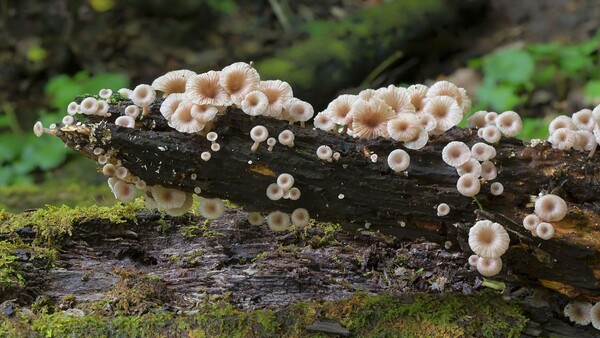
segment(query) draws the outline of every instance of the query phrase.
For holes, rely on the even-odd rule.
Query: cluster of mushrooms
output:
[[[199,74],[189,70],[171,71],[153,81],[152,85],[142,84],[132,89],[121,88],[117,94],[129,99],[134,103],[125,108],[123,114],[115,119],[115,124],[130,128],[136,128],[136,121],[148,113],[148,108],[155,100],[158,92],[162,93],[163,101],[159,110],[171,127],[179,132],[196,134],[206,137],[211,143],[210,151],[203,152],[200,157],[205,161],[211,160],[211,153],[220,151],[217,133],[211,130],[218,116],[225,114],[227,106],[235,106],[251,117],[260,115],[288,121],[290,125],[297,122],[302,126],[313,117],[314,127],[328,132],[366,139],[381,137],[399,141],[405,149],[395,149],[387,155],[387,165],[397,173],[406,173],[410,166],[410,157],[406,149],[413,151],[424,147],[432,135],[442,134],[458,124],[468,112],[472,104],[464,89],[446,81],[439,81],[429,87],[419,83],[405,88],[392,85],[377,89],[366,89],[355,95],[341,95],[329,103],[326,109],[315,116],[311,104],[294,97],[290,84],[280,80],[262,80],[252,64],[236,62],[218,71],[210,71]],[[468,127],[476,128],[481,141],[470,146],[454,140],[445,146],[441,154],[443,161],[457,170],[457,191],[465,196],[474,197],[480,192],[482,185],[497,178],[497,171],[493,160],[496,154],[493,144],[499,142],[502,135],[513,138],[522,130],[522,120],[516,112],[508,111],[502,113],[479,111],[467,118]],[[146,186],[144,181],[130,173],[116,158],[110,149],[97,148],[92,151],[102,166],[102,173],[108,177],[108,183],[116,198],[123,202],[131,201],[135,197],[136,189],[143,191],[146,204],[149,208],[158,208],[173,216],[184,215],[192,206],[193,194],[160,186]],[[550,125],[550,143],[556,148],[589,151],[591,156],[600,140],[600,105],[593,110],[585,109],[570,116],[558,116]],[[483,276],[493,276],[501,271],[502,263],[500,257],[509,247],[509,236],[502,225],[486,220],[480,220],[470,229],[469,244],[474,253],[468,260]],[[543,239],[551,239],[555,229],[550,222],[558,221],[565,216],[567,209],[566,202],[556,195],[546,194],[537,198],[534,212],[524,218],[523,224],[533,235]],[[87,97],[79,103],[71,102],[62,123],[67,126],[75,123],[74,114],[110,116],[108,100],[114,95],[110,89],[102,89],[96,97]],[[284,146],[294,147],[294,133],[287,129],[271,138],[266,127],[257,124],[250,131],[251,150],[256,151],[264,141],[270,152],[278,142]],[[269,227],[275,231],[284,231],[292,225],[305,226],[311,218],[306,209],[298,208],[290,215],[280,211],[271,212],[266,218]],[[272,200],[300,198],[300,190],[294,186],[294,179],[291,174],[282,173],[273,184],[266,187],[266,197]],[[222,216],[226,208],[219,198],[202,198],[200,204],[200,214],[208,219],[216,219]],[[339,160],[340,155],[325,144],[314,150],[320,160],[330,162]],[[56,125],[46,128],[39,122],[34,125],[34,133],[40,137],[43,133],[56,134]],[[263,224],[265,217],[257,212],[249,212],[248,219],[253,226]],[[492,182],[489,191],[498,197],[505,189],[500,182]],[[450,213],[450,205],[442,203],[437,206],[437,215],[442,217]],[[377,162],[378,154],[370,154],[371,161]],[[193,193],[201,194],[200,188],[196,188]]]

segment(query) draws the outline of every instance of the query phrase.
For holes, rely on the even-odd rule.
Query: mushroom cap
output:
[[[500,141],[501,137],[501,132],[499,128],[494,125],[488,125],[482,129],[482,134],[481,136],[486,142],[491,143],[496,143]]]
[[[510,242],[510,237],[502,225],[487,220],[483,220],[478,222],[470,229],[468,241],[470,248],[478,255],[481,257],[485,257],[490,258],[499,257],[505,253],[509,246]]]
[[[572,115],[572,121],[579,130],[592,131],[597,123],[594,119],[592,110],[588,109],[582,109]]]
[[[108,112],[110,108],[109,103],[103,100],[99,100],[98,103],[98,108],[96,112],[96,115],[103,116],[112,116]]]
[[[497,171],[496,167],[494,163],[488,160],[487,160],[481,163],[481,174],[480,174],[482,178],[488,181],[493,180],[497,177]]]
[[[460,176],[457,182],[457,189],[459,193],[463,195],[468,197],[472,197],[478,194],[480,190],[480,182],[477,175],[473,174],[467,174]]]
[[[305,227],[310,221],[310,216],[308,211],[304,208],[297,208],[292,212],[291,216],[291,220],[293,224],[299,227]]]
[[[250,134],[251,139],[256,142],[263,142],[268,138],[269,134],[267,128],[261,125],[257,125],[251,129]],[[284,142],[279,141],[282,143]]]
[[[549,127],[549,134],[552,135],[557,129],[564,128],[571,130],[577,130],[577,128],[571,118],[565,115],[559,115],[550,122]]]
[[[115,119],[115,124],[122,127],[130,128],[134,128],[135,126],[135,119],[130,116],[124,115],[125,116],[120,116]]]
[[[180,93],[176,93],[168,96],[162,103],[160,107],[160,111],[164,118],[169,121],[172,114],[176,111],[178,107],[185,99],[185,95]]]
[[[113,90],[104,88],[105,89],[100,89],[99,93],[99,97],[103,99],[108,99],[112,95],[112,91]]]
[[[170,117],[168,124],[173,128],[180,132],[185,133],[196,133],[201,131],[205,128],[205,123],[202,123],[193,117],[192,113],[192,109],[196,106],[189,101],[185,101],[180,103],[176,110]]]
[[[592,326],[598,330],[600,330],[600,302],[598,302],[594,304],[590,310],[590,317]]]
[[[34,133],[37,137],[41,137],[42,136],[44,132],[44,128],[42,123],[41,121],[37,121],[34,125],[33,127],[33,131]]]
[[[536,226],[535,230],[537,237],[546,240],[550,239],[554,236],[555,230],[552,224],[545,222],[541,222]]]
[[[210,71],[208,72],[196,75],[189,78],[186,83],[185,98],[192,103],[200,105],[226,106],[231,103],[230,97],[224,89],[219,83],[220,79],[220,72],[216,71]]]
[[[499,257],[491,258],[487,258],[481,257],[477,262],[477,269],[480,274],[484,276],[489,277],[496,275],[501,271],[502,267],[502,261]]]
[[[132,92],[130,98],[134,104],[140,107],[146,107],[152,104],[156,97],[156,93],[154,89],[149,85],[145,84],[141,84],[136,86]]]
[[[279,232],[289,229],[291,223],[289,215],[283,212],[279,211],[275,211],[270,213],[267,217],[267,223],[269,227],[272,231]]]
[[[476,159],[472,158],[470,158],[467,162],[456,168],[459,175],[460,176],[462,176],[466,174],[473,174],[479,177],[481,173],[482,169],[481,165]]]
[[[322,145],[318,147],[316,153],[319,159],[323,160],[327,160],[332,158],[333,152],[331,148],[329,146],[325,145]]]
[[[240,106],[246,95],[251,92],[257,89],[260,82],[260,75],[250,64],[243,62],[237,62],[223,68],[220,73],[219,85],[230,95],[231,100],[235,105]]]
[[[111,163],[107,163],[103,165],[102,172],[105,176],[109,176],[110,177],[115,176],[116,172],[116,167]]]
[[[471,152],[469,148],[465,143],[457,141],[452,141],[445,146],[442,151],[442,158],[444,162],[453,167],[457,167],[462,165],[469,161],[471,157]]]
[[[429,89],[426,85],[419,84],[408,86],[407,91],[416,114],[421,114],[425,105],[427,93]]]
[[[592,111],[592,116],[594,120],[595,120],[597,124],[600,124],[600,105],[599,103]]]
[[[135,119],[139,116],[140,112],[140,110],[138,106],[134,105],[128,105],[124,110],[125,115],[132,117],[134,119]],[[161,114],[162,112],[162,103],[161,105]]]
[[[264,221],[264,216],[259,212],[249,212],[248,215],[248,222],[252,225],[259,226],[257,225],[262,225]]]
[[[423,112],[430,114],[437,120],[437,129],[440,133],[449,130],[460,122],[463,116],[463,112],[456,100],[454,98],[447,96],[436,96],[429,99],[423,109]]]
[[[82,100],[79,106],[82,113],[86,115],[91,115],[95,114],[98,109],[98,102],[95,98],[91,97],[87,97]]]
[[[513,111],[506,111],[497,116],[495,123],[497,127],[498,127],[503,134],[509,137],[515,137],[521,132],[523,123],[522,122],[520,115]]]
[[[247,115],[253,116],[266,115],[267,108],[269,104],[269,99],[268,101],[267,95],[260,91],[256,90],[248,93],[240,103],[242,109]]]
[[[474,144],[471,148],[471,153],[472,157],[481,162],[492,159],[496,156],[496,151],[494,147],[482,142],[479,142]]]
[[[468,262],[471,267],[476,267],[477,265],[477,263],[480,258],[478,255],[474,254],[472,255],[470,255],[468,259]]]
[[[560,197],[556,195],[552,194],[547,194],[535,200],[535,213],[539,216],[541,220],[549,222],[562,220],[565,216],[568,210],[566,202]]]
[[[75,102],[70,102],[67,107],[67,112],[69,115],[73,115],[77,114],[80,110],[79,105]]]
[[[134,185],[126,182],[122,180],[117,180],[114,184],[112,190],[115,196],[115,198],[124,203],[132,201],[135,197],[136,190]]]
[[[159,185],[151,186],[151,193],[156,203],[159,208],[168,209],[172,209],[181,207],[184,203],[186,198],[186,193],[177,189],[167,188]]]
[[[396,172],[401,172],[405,170],[409,167],[410,163],[410,155],[405,151],[401,149],[395,149],[388,155],[387,159],[387,163],[390,168],[391,169]]]
[[[384,88],[376,93],[375,97],[380,99],[386,103],[397,114],[415,114],[415,107],[412,105],[410,96],[407,89],[391,85],[386,88]]]
[[[493,195],[498,196],[502,194],[504,190],[504,188],[502,184],[498,182],[493,182],[490,187],[490,191],[492,194]]]
[[[226,208],[222,200],[218,198],[204,198],[200,200],[199,210],[200,214],[207,219],[217,219],[223,216]]]
[[[485,127],[487,123],[485,119],[485,117],[487,113],[487,111],[477,111],[467,118],[467,126],[470,128],[474,128],[479,129]]]
[[[436,130],[437,126],[437,121],[434,117],[429,114],[426,113],[422,113],[418,115],[422,128],[426,130],[428,133],[433,131]]]
[[[494,112],[487,112],[484,117],[484,119],[486,123],[486,125],[494,125],[495,123],[496,118],[498,117],[498,113]]]
[[[419,133],[419,134],[415,139],[408,141],[404,143],[404,146],[409,149],[416,150],[423,148],[427,143],[429,139],[429,135],[428,132],[424,129],[422,129]]]
[[[390,137],[396,141],[400,141],[407,142],[417,138],[419,134],[423,128],[419,119],[416,115],[412,114],[399,114],[394,118],[388,121],[387,126],[387,131]]]
[[[277,117],[281,115],[283,109],[286,105],[289,100],[293,97],[293,91],[290,85],[286,82],[279,80],[268,80],[266,81],[260,81],[258,89],[266,95],[268,100],[268,104],[266,109],[264,115],[267,116]]]
[[[266,192],[266,196],[271,200],[278,200],[282,198],[284,193],[284,190],[276,183],[271,183],[267,188]]]
[[[157,78],[152,82],[151,86],[155,91],[159,91],[163,92],[163,97],[168,97],[174,93],[185,93],[186,89],[186,84],[188,79],[197,74],[190,70],[184,69],[179,70],[170,71],[161,76]]]
[[[205,124],[213,120],[217,115],[219,111],[217,107],[210,105],[192,105],[190,112],[192,117],[201,124]]]
[[[368,88],[359,92],[358,97],[363,100],[368,101],[375,97],[377,93],[377,90],[369,88]]]
[[[380,136],[384,137],[388,137],[387,126],[388,121],[394,118],[396,114],[394,112],[386,103],[379,99],[374,98],[369,101],[358,100],[353,105],[350,113],[352,117],[352,131],[356,137],[370,139]]]
[[[277,181],[277,185],[283,189],[284,190],[289,190],[293,187],[294,183],[294,178],[291,174],[285,173],[283,173],[278,176]]]
[[[523,218],[523,224],[524,228],[531,231],[534,230],[541,221],[539,217],[535,214],[530,214]]]
[[[575,131],[567,128],[559,128],[555,130],[550,134],[549,142],[552,143],[553,147],[562,150],[567,150],[572,148],[575,144],[577,140],[576,133]]]
[[[218,138],[218,134],[217,133],[213,131],[206,134],[206,139],[211,142],[215,142]]]
[[[450,208],[448,204],[444,203],[440,203],[437,207],[437,216],[445,216],[449,214],[450,210]]]
[[[186,193],[186,196],[185,201],[182,206],[177,208],[165,209],[165,212],[171,216],[175,216],[175,217],[184,215],[192,206],[193,204],[193,194],[191,193]]]
[[[286,109],[288,116],[288,120],[293,122],[297,121],[301,121],[303,122],[307,121],[314,116],[314,110],[311,104],[296,98],[291,98],[288,102]]]
[[[461,92],[457,86],[447,81],[438,81],[431,86],[430,86],[426,96],[429,100],[438,97],[442,97],[444,96],[452,98],[456,101],[459,107],[462,107],[463,103],[463,96]]]
[[[300,198],[301,194],[300,190],[296,187],[294,187],[289,190],[289,196],[288,196],[290,200],[297,200]]]
[[[126,178],[129,172],[128,171],[125,167],[121,166],[120,166],[115,169],[115,176],[121,180]]]
[[[329,112],[329,116],[334,123],[341,125],[350,125],[352,120],[350,113],[352,108],[355,103],[360,98],[356,95],[352,95],[344,94],[339,96],[328,104],[326,111]]]
[[[564,311],[564,315],[570,319],[574,323],[582,325],[587,325],[591,323],[591,316],[592,304],[588,302],[582,301],[571,301],[565,306]]]
[[[280,143],[287,146],[292,146],[295,138],[295,136],[292,131],[288,130],[284,130],[278,135],[278,139],[279,143]]]
[[[209,161],[210,160],[212,155],[211,154],[210,152],[206,151],[201,153],[201,159],[205,161]]]
[[[326,131],[330,131],[336,127],[336,125],[331,118],[330,113],[327,109],[325,111],[318,113],[315,117],[313,121],[315,127],[322,130]]]
[[[576,140],[573,146],[573,149],[581,151],[581,150],[586,151],[591,151],[596,147],[598,143],[593,133],[589,131],[585,130],[579,130],[575,132]]]

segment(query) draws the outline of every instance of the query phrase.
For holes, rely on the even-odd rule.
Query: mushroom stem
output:
[[[251,147],[251,151],[254,152],[258,149],[258,145],[259,146],[261,142],[255,141]]]

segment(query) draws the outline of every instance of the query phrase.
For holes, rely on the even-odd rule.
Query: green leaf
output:
[[[585,100],[588,102],[594,102],[600,99],[600,80],[592,80],[594,81],[589,81],[583,88]]]
[[[512,110],[520,101],[519,97],[516,94],[517,88],[513,85],[496,85],[485,80],[484,83],[477,91],[477,97],[480,102],[495,111],[501,111]]]
[[[533,75],[533,77],[532,81],[537,85],[547,85],[551,83],[558,70],[556,65],[554,64],[550,64],[539,68]]]
[[[486,78],[492,79],[498,82],[509,82],[515,84],[521,83],[529,81],[534,71],[534,60],[528,53],[522,50],[512,49],[508,49],[498,51],[484,58],[483,63],[483,71]]]
[[[7,162],[13,161],[21,151],[24,144],[23,139],[25,137],[13,134],[2,134],[0,137],[0,164]]]

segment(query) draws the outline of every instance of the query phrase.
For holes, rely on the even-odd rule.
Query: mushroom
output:
[[[353,106],[358,99],[358,96],[354,95],[343,94],[339,96],[328,104],[326,111],[330,118],[333,123],[345,126],[352,125],[352,119],[349,114]]]
[[[445,146],[442,150],[442,159],[449,165],[453,167],[458,167],[468,162],[471,157],[471,151],[465,143],[457,141],[452,141]]]
[[[501,271],[502,267],[502,261],[499,257],[491,258],[487,258],[481,257],[477,262],[477,269],[480,274],[484,276],[489,277],[496,275]]]
[[[387,124],[389,121],[395,117],[395,113],[386,103],[379,99],[375,98],[369,101],[358,100],[353,105],[350,113],[352,117],[352,131],[356,137],[368,139],[374,138],[379,136],[388,137]]]
[[[208,72],[192,76],[187,80],[186,85],[185,98],[193,104],[201,105],[226,106],[231,103],[230,97],[220,84],[220,72],[214,71],[210,71]]]
[[[496,151],[494,147],[487,144],[485,143],[479,142],[474,144],[471,148],[471,153],[472,157],[481,162],[489,160],[494,158],[496,154]]]
[[[82,100],[79,107],[82,113],[86,115],[91,115],[95,114],[98,109],[98,102],[95,98],[91,97],[87,97]]]
[[[388,165],[394,172],[399,173],[405,170],[409,167],[410,163],[410,155],[405,151],[401,149],[395,149],[388,155],[387,160]]]
[[[159,185],[151,186],[151,193],[156,203],[159,208],[168,209],[172,209],[181,207],[184,203],[186,198],[186,193],[177,189],[167,188]]]
[[[309,224],[310,218],[309,213],[306,209],[302,208],[297,208],[292,212],[291,217],[292,224],[293,224],[299,227],[304,227]]]
[[[267,108],[269,104],[269,101],[267,97],[263,92],[259,91],[253,91],[248,93],[241,102],[241,109],[247,114],[251,116],[265,115]]]
[[[250,224],[255,226],[262,225],[264,221],[264,216],[259,212],[249,212],[248,215],[248,221]]]
[[[251,151],[254,152],[257,150],[260,143],[265,141],[268,137],[269,134],[267,128],[261,125],[257,125],[251,129],[250,134],[251,139],[255,142],[253,144],[251,147]]]
[[[530,214],[525,217],[524,218],[522,223],[523,223],[524,228],[530,231],[534,231],[535,229],[541,221],[539,217],[535,214]]]
[[[209,161],[211,158],[211,153],[206,151],[201,153],[201,159],[205,161]]]
[[[384,101],[387,105],[391,107],[394,112],[399,116],[404,115],[409,115],[414,116],[415,112],[415,107],[412,105],[410,96],[407,89],[391,85],[387,87],[382,89],[375,94],[375,97]]]
[[[148,115],[148,108],[154,101],[156,97],[156,93],[154,89],[149,85],[145,84],[141,84],[136,86],[132,92],[130,98],[134,104],[144,109],[142,115],[144,116]]]
[[[448,215],[451,209],[450,208],[448,204],[444,203],[440,203],[437,207],[437,216],[441,216],[440,217]]]
[[[502,194],[504,190],[504,188],[502,184],[498,182],[495,182],[491,184],[490,189],[491,194],[495,196],[498,196]]]
[[[278,141],[283,145],[290,147],[294,147],[294,144],[295,136],[292,131],[288,130],[283,130],[278,136]]]
[[[477,263],[480,258],[478,255],[474,254],[472,255],[470,255],[468,259],[468,262],[471,267],[476,267],[477,265]]]
[[[332,162],[332,158],[333,152],[331,148],[329,146],[325,145],[322,145],[318,147],[316,153],[319,159],[324,160],[330,162]]]
[[[463,112],[456,100],[454,98],[447,96],[436,96],[428,99],[428,100],[423,109],[423,112],[429,114],[435,118],[437,122],[436,128],[433,132],[440,133],[444,132],[457,125],[462,120]]]
[[[135,121],[131,116],[123,115],[125,116],[120,116],[115,119],[115,125],[128,128],[134,128],[135,126]]]
[[[564,311],[564,315],[570,319],[573,322],[580,325],[587,325],[591,323],[591,311],[592,307],[591,303],[582,301],[574,301],[576,300],[570,302],[565,306]]]
[[[400,114],[395,118],[389,121],[387,125],[387,131],[390,137],[395,140],[399,141],[407,142],[416,139],[423,128],[420,121],[418,117],[413,114]]]
[[[596,121],[594,120],[592,111],[589,109],[582,109],[572,115],[572,120],[575,125],[579,130],[592,131],[596,125]]]
[[[188,79],[197,74],[190,70],[184,69],[179,70],[170,71],[154,80],[151,85],[154,90],[163,92],[163,98],[168,98],[171,94],[176,93],[184,93],[186,89],[186,84]]]
[[[74,115],[81,111],[79,105],[75,102],[70,102],[67,107],[67,111],[68,115]]]
[[[566,203],[563,199],[556,195],[552,194],[548,194],[538,198],[535,202],[535,213],[539,216],[541,220],[549,222],[554,221],[558,221],[562,220],[565,216],[567,212],[567,207]]]
[[[165,209],[165,211],[168,215],[178,217],[176,216],[181,216],[183,215],[192,207],[193,203],[193,194],[191,193],[185,193],[185,200],[182,206],[177,208],[175,208]]]
[[[287,214],[280,211],[275,211],[270,213],[267,217],[267,223],[269,227],[272,231],[279,232],[287,230],[290,226],[290,216]]]
[[[598,302],[591,308],[590,313],[590,317],[592,326],[598,330],[600,330],[600,302]]]
[[[537,237],[542,238],[540,239],[548,240],[552,238],[554,236],[555,230],[552,224],[545,222],[541,222],[536,226],[535,230]]]
[[[199,210],[200,214],[207,219],[217,219],[223,216],[225,210],[225,206],[222,200],[218,198],[204,198],[200,200]]]
[[[501,137],[501,132],[499,128],[494,125],[488,125],[482,129],[481,136],[486,142],[491,143],[496,143],[500,141]]]
[[[521,118],[516,112],[512,111],[505,111],[499,115],[495,120],[495,124],[503,134],[509,137],[514,137],[518,135],[521,131],[523,126]]]
[[[277,141],[275,138],[271,137],[267,139],[268,151],[272,152],[275,145],[276,145]]]
[[[293,92],[291,86],[286,82],[279,80],[269,80],[267,81],[261,81],[259,84],[258,89],[265,94],[268,100],[268,104],[266,109],[264,113],[265,116],[277,117],[281,115],[283,109],[287,103],[293,96]]]
[[[296,98],[291,98],[288,102],[286,110],[288,114],[290,123],[291,124],[296,121],[300,122],[301,127],[304,128],[305,126],[305,122],[312,118],[314,114],[314,110],[312,106],[307,102],[300,100]]]
[[[128,105],[124,110],[124,112],[126,116],[130,116],[131,118],[135,119],[139,116],[140,110],[138,106],[134,105]],[[162,104],[161,106],[161,113],[162,111]]]
[[[509,236],[505,229],[500,224],[492,222],[488,220],[478,221],[470,230],[468,240],[470,248],[480,257],[489,258],[499,257],[505,253],[509,246],[510,242]]]
[[[109,163],[107,163],[103,165],[102,172],[104,175],[110,177],[115,176],[116,172],[116,168],[113,164]]]
[[[72,125],[74,123],[74,119],[73,116],[69,115],[65,115],[62,120],[62,124],[67,125]]]
[[[294,178],[291,174],[283,173],[278,176],[277,181],[277,185],[283,189],[284,191],[289,190],[293,187],[294,183]]]
[[[56,135],[56,130],[51,128],[50,129],[48,128],[43,127],[43,124],[39,121],[35,123],[33,129],[34,134],[38,137],[40,137],[44,134],[42,133],[47,133],[51,135]]]
[[[110,89],[101,89],[99,92],[99,97],[106,100],[110,98],[112,94],[112,90]]]
[[[130,184],[122,180],[117,180],[112,189],[116,199],[124,203],[132,201],[135,197],[135,188],[133,184]]]
[[[313,121],[315,128],[317,128],[325,131],[329,131],[333,130],[336,126],[336,125],[331,118],[330,114],[328,110],[325,110],[325,111],[318,113],[315,117]]]
[[[294,187],[289,190],[289,196],[288,196],[290,200],[297,200],[300,198],[301,194],[300,190],[296,187]]]
[[[473,174],[477,176],[480,176],[482,169],[481,165],[476,159],[472,158],[470,158],[467,162],[456,168],[457,172],[460,176],[462,176],[466,174]]]
[[[246,95],[256,89],[260,82],[260,75],[250,64],[243,62],[236,62],[222,69],[220,73],[219,84],[230,96],[232,103],[238,106],[240,106]]]
[[[416,84],[408,87],[407,90],[408,93],[416,114],[421,115],[422,112],[425,105],[427,93],[429,89],[427,86],[420,84]]]
[[[487,113],[487,111],[477,111],[467,118],[467,126],[470,128],[474,128],[479,129],[485,127],[487,123],[485,119],[485,117]]]
[[[282,198],[284,193],[284,189],[283,189],[276,183],[271,183],[267,188],[266,192],[266,196],[271,200],[278,200]]]

